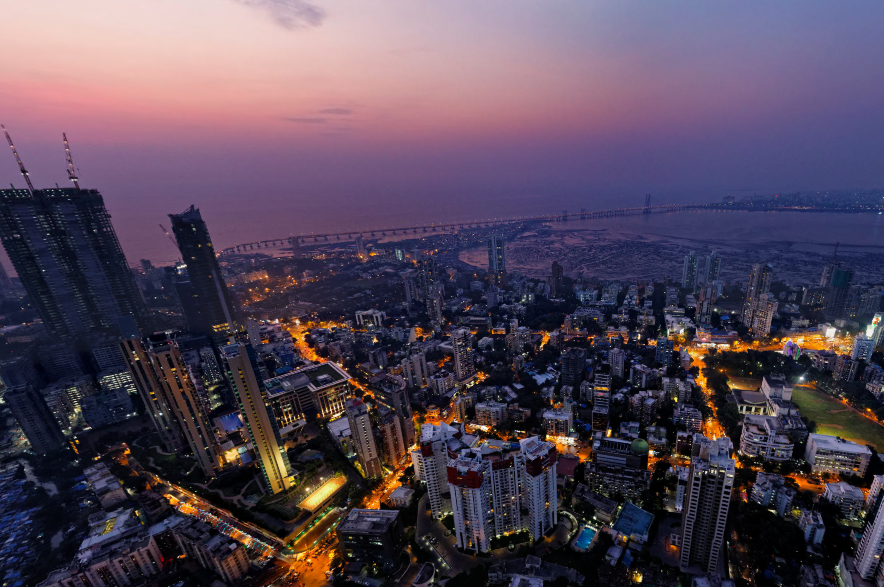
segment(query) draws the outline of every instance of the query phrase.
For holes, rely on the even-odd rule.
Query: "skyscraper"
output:
[[[361,234],[356,236],[355,243],[357,252],[357,256],[361,259],[367,259],[368,255],[366,249],[363,236]]]
[[[236,315],[211,240],[206,224],[201,217],[200,211],[193,206],[181,214],[169,214],[173,230],[183,261],[186,265],[194,302],[190,307],[190,312],[198,312],[197,317],[186,316],[188,323],[197,326],[197,332],[208,335],[217,345],[225,343],[230,332],[237,330]]]
[[[175,420],[172,408],[172,401],[167,394],[167,388],[161,384],[146,346],[141,339],[130,338],[121,341],[120,346],[128,367],[149,417],[154,425],[166,450],[173,452],[179,450],[184,446],[178,425]]]
[[[476,374],[473,357],[473,351],[471,347],[471,332],[467,329],[456,329],[451,334],[451,341],[454,357],[455,376],[458,381],[465,381]]]
[[[498,286],[505,285],[506,281],[505,241],[503,237],[492,233],[488,241],[489,277],[492,284]]]
[[[415,442],[415,433],[413,413],[406,388],[406,382],[399,376],[385,374],[372,379],[370,383],[375,399],[379,406],[387,409],[393,412],[397,418],[405,448],[410,448]]]
[[[431,288],[440,280],[438,266],[434,257],[429,253],[424,253],[418,261],[418,284],[420,297],[418,301],[426,301],[429,297]]]
[[[563,295],[564,282],[563,281],[564,277],[563,268],[557,261],[553,261],[552,265],[550,283],[549,281],[550,289],[550,298],[556,298],[559,296]]]
[[[735,473],[735,462],[731,457],[733,447],[730,439],[726,437],[713,440],[698,434],[694,437],[685,504],[682,516],[682,533],[680,559],[680,567],[683,573],[695,569],[712,574],[717,572]]]
[[[443,313],[444,307],[444,285],[439,282],[435,282],[430,285],[426,298],[427,312],[431,322],[438,324],[442,323],[444,319]]]
[[[884,508],[880,507],[884,496],[880,490],[879,476],[875,476],[878,491],[875,493],[876,488],[874,484],[868,496],[867,501],[869,508],[866,518],[867,522],[861,539],[856,551],[855,563],[857,570],[864,579],[873,580],[876,574],[884,576],[884,569],[881,564],[884,547]]]
[[[254,364],[256,358],[250,346],[240,343],[235,343],[222,347],[221,352],[226,365],[228,378],[257,457],[265,489],[274,495],[292,486],[291,466],[277,427],[276,420],[270,412],[266,404],[266,392],[262,383],[258,381]]]
[[[128,265],[100,193],[96,191],[73,188],[54,188],[33,191],[18,189],[0,190],[0,239],[24,287],[48,330],[55,336],[76,336],[92,330],[118,328],[129,334],[136,328],[149,327],[149,315]]]
[[[351,435],[361,467],[366,478],[373,478],[382,476],[383,472],[367,406],[359,399],[353,398],[346,401],[346,414],[350,425]]]
[[[450,458],[454,458],[462,449],[468,448],[460,439],[462,432],[443,422],[437,425],[431,424],[426,424],[421,427],[420,448],[411,452],[416,478],[426,483],[429,501],[433,518],[438,520],[451,511],[451,501],[448,484],[447,467]]]
[[[146,338],[144,342],[138,339],[126,339],[120,343],[124,353],[131,376],[153,422],[168,450],[179,450],[187,445],[205,474],[212,478],[219,470],[218,445],[208,416],[206,402],[199,396],[178,345],[164,333],[157,333]]]
[[[206,410],[207,406],[197,392],[177,344],[163,333],[158,333],[147,338],[149,349],[147,353],[159,382],[165,389],[165,395],[169,400],[169,405],[179,430],[204,473],[209,477],[213,477],[220,469],[218,452],[219,448]]]
[[[765,336],[770,335],[771,326],[771,322],[777,311],[778,307],[778,303],[773,295],[774,294],[766,293],[759,296],[755,306],[751,326],[753,331],[756,335]]]
[[[698,258],[694,251],[691,251],[684,259],[682,281],[682,287],[692,292],[695,291],[697,285],[698,265]]]
[[[22,429],[30,444],[33,451],[38,454],[43,454],[61,448],[65,443],[65,438],[57,420],[41,394],[32,387],[23,387],[7,391],[4,398]]]
[[[716,250],[706,256],[706,262],[704,279],[703,284],[710,284],[714,281],[720,278],[721,259]]]
[[[745,298],[742,311],[741,319],[744,325],[751,328],[753,323],[755,313],[757,304],[761,295],[769,293],[773,275],[773,268],[768,264],[755,264],[751,268],[747,284]]]

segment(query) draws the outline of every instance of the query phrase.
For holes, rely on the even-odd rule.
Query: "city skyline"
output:
[[[172,4],[97,7],[86,13],[62,4],[8,6],[9,33],[0,46],[19,57],[2,65],[6,91],[0,95],[0,109],[38,188],[67,182],[60,136],[66,130],[84,186],[103,190],[129,256],[163,259],[175,256],[154,225],[191,202],[203,209],[222,246],[254,240],[264,229],[280,237],[317,228],[383,226],[396,215],[429,222],[451,219],[460,207],[477,211],[465,217],[489,217],[504,205],[516,214],[605,205],[651,192],[659,201],[695,201],[709,196],[881,186],[879,131],[881,126],[880,44],[875,26],[884,8],[867,1],[846,12],[822,3],[761,6],[747,12],[734,3],[700,8],[689,4],[614,6],[595,2],[550,7],[527,3],[414,7],[408,3],[338,7],[332,3],[201,1],[184,10]],[[1,181],[22,183],[11,157],[0,158]],[[66,31],[72,27],[92,33],[71,48]]]

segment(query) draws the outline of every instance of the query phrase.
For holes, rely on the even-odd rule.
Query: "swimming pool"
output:
[[[588,548],[594,537],[596,533],[596,529],[586,526],[581,532],[577,539],[575,545],[576,547],[584,550],[588,549]]]

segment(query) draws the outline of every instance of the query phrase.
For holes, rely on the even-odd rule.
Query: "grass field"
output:
[[[884,428],[861,416],[836,399],[812,388],[795,386],[793,390],[792,401],[799,406],[801,414],[816,422],[817,426],[817,433],[842,437],[864,445],[871,444],[880,452],[884,452]]]

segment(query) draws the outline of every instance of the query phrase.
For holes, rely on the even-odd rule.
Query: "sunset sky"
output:
[[[649,191],[661,202],[720,199],[721,195],[882,186],[884,182],[884,2],[730,2],[537,0],[35,0],[3,3],[0,42],[0,113],[38,187],[66,181],[60,132],[67,131],[85,186],[102,190],[130,261],[176,256],[156,225],[192,203],[202,209],[218,246],[315,230],[368,228],[413,221],[453,220],[598,207],[622,200],[634,205]],[[0,157],[0,183],[23,185],[10,154]]]

